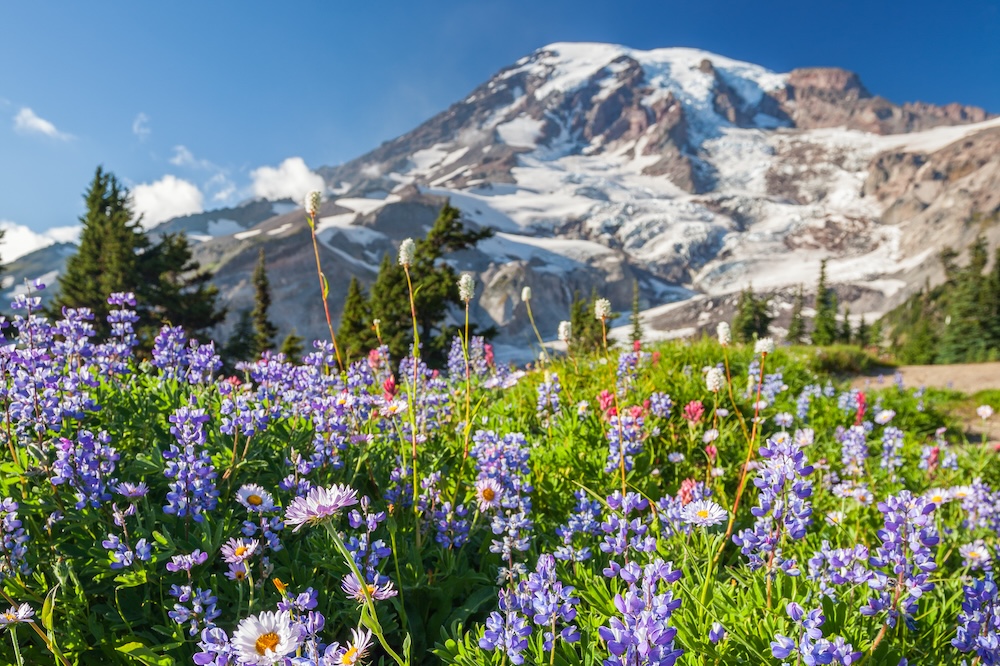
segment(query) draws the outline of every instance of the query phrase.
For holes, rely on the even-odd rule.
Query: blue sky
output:
[[[74,224],[82,209],[81,195],[98,163],[117,174],[153,212],[219,207],[292,182],[308,181],[310,168],[342,162],[408,130],[460,98],[500,68],[539,47],[555,41],[608,41],[639,48],[691,46],[760,64],[776,71],[811,65],[841,66],[858,72],[869,89],[894,101],[962,102],[1000,113],[1000,4],[996,0],[883,2],[850,0],[836,3],[699,0],[680,2],[501,0],[414,2],[95,2],[87,3],[1,3],[0,16],[0,219],[19,236]],[[12,248],[0,247],[0,257],[8,257]]]

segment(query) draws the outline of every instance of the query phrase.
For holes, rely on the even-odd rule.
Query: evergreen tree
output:
[[[802,287],[799,285],[793,305],[787,336],[788,343],[797,344],[802,344],[805,340],[806,330],[805,319],[802,312],[804,305],[804,296]]]
[[[250,361],[256,359],[255,346],[255,333],[250,309],[244,309],[240,312],[232,333],[221,349],[220,354],[224,360],[225,372],[230,373],[234,372],[236,363]]]
[[[988,260],[988,253],[985,239],[980,236],[970,248],[968,265],[960,269],[954,262],[954,253],[948,250],[942,253],[942,260],[945,265],[946,274],[953,286],[949,297],[944,329],[941,337],[938,361],[944,363],[959,363],[985,360],[987,355],[988,335],[988,325],[984,317],[985,293],[988,280],[983,274]]]
[[[813,344],[820,345],[826,345],[833,344],[837,337],[837,323],[836,319],[837,309],[836,294],[827,286],[826,265],[827,261],[824,259],[821,263],[820,273],[817,287],[814,323],[812,337]]]
[[[993,265],[986,278],[983,296],[983,313],[985,333],[992,360],[1000,354],[1000,248],[996,248]]]
[[[851,315],[849,307],[845,307],[844,314],[842,320],[842,325],[838,334],[838,341],[844,344],[851,344],[853,336],[852,327],[850,320]]]
[[[274,340],[278,332],[277,327],[268,319],[268,311],[271,304],[271,298],[265,260],[265,252],[263,246],[259,250],[258,261],[252,278],[255,290],[255,304],[252,314],[254,333],[254,356],[258,356],[265,351],[274,349]]]
[[[632,307],[630,320],[631,326],[631,333],[630,338],[633,343],[642,341],[643,337],[643,331],[640,314],[640,298],[639,285],[637,280],[633,280],[633,290]]]
[[[592,289],[589,299],[582,298],[578,292],[574,292],[574,296],[570,311],[570,317],[572,337],[570,347],[570,352],[575,355],[582,355],[603,350],[603,331],[601,321],[596,318],[594,312],[594,306],[598,297],[596,289]],[[615,319],[619,313],[612,313],[611,320]],[[609,339],[608,344],[612,344]]]
[[[132,292],[136,295],[139,320],[136,327],[141,349],[149,349],[160,326],[165,323],[183,327],[190,333],[205,340],[205,331],[222,321],[226,311],[216,309],[217,289],[207,284],[211,274],[201,271],[183,234],[164,234],[155,246],[148,238],[131,208],[128,192],[111,173],[99,167],[85,195],[86,212],[80,219],[82,226],[78,250],[67,262],[66,269],[59,279],[59,290],[51,307],[53,317],[60,317],[62,307],[88,307],[94,314],[93,324],[98,336],[106,336],[110,331],[106,318],[109,308],[106,299],[113,292]]]
[[[298,335],[294,328],[285,338],[282,343],[279,352],[285,355],[287,361],[297,364],[301,362],[302,354],[304,350],[304,339]]]
[[[372,318],[368,303],[358,280],[352,276],[340,318],[337,338],[348,362],[362,357],[371,349],[377,346],[377,339],[372,327]],[[390,259],[387,254],[383,259],[383,270]]]
[[[457,326],[444,326],[444,319],[450,308],[462,308],[465,304],[459,299],[456,270],[440,260],[448,254],[472,248],[481,240],[493,236],[493,230],[487,227],[477,230],[469,230],[462,224],[460,211],[446,203],[426,237],[417,241],[414,261],[410,268],[417,322],[421,343],[421,357],[432,367],[444,367],[451,340],[461,328]],[[408,355],[412,339],[411,309],[405,274],[393,257],[385,256],[368,300],[372,319],[379,319],[384,343],[389,346],[391,356],[398,361]],[[493,336],[496,329],[479,330],[472,326],[469,334]]]
[[[98,167],[89,187],[85,193],[86,212],[79,218],[82,225],[77,253],[67,259],[66,268],[58,279],[59,291],[53,300],[51,316],[59,318],[63,307],[88,308],[94,313],[93,325],[99,337],[104,337],[111,331],[106,319],[109,309],[107,298],[111,293],[128,291],[137,292],[141,283],[139,279],[139,255],[150,249],[150,243],[131,209],[128,192],[112,174]]]
[[[737,341],[746,343],[767,336],[770,325],[773,319],[769,311],[769,300],[763,297],[757,297],[754,293],[751,285],[741,292],[737,306],[737,310],[732,322],[732,334]]]
[[[865,315],[862,313],[855,335],[855,341],[861,348],[865,348],[869,346],[872,340],[871,331],[871,327],[867,324]]]

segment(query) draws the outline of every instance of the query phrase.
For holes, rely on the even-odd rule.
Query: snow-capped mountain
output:
[[[318,169],[330,187],[318,227],[333,299],[342,298],[351,275],[370,283],[382,254],[428,227],[445,198],[460,209],[470,223],[495,227],[497,236],[453,259],[457,268],[478,274],[476,319],[502,327],[502,342],[518,343],[529,333],[520,294],[522,285],[532,286],[542,335],[553,338],[559,320],[566,318],[574,290],[589,292],[593,285],[619,309],[627,309],[634,279],[639,281],[649,326],[665,332],[687,331],[725,317],[733,294],[748,284],[781,295],[797,285],[813,286],[821,259],[830,257],[829,274],[854,312],[884,312],[926,279],[938,279],[937,252],[944,242],[961,248],[981,230],[1000,240],[993,228],[1000,206],[1000,120],[975,107],[894,104],[867,91],[856,74],[835,68],[798,69],[783,74],[699,50],[675,48],[641,51],[608,44],[559,43],[544,47],[504,69],[466,97],[412,131],[346,164]],[[298,209],[202,242],[197,252],[235,308],[250,301],[249,274],[260,243],[266,244],[281,328],[322,338],[324,326],[303,212]]]

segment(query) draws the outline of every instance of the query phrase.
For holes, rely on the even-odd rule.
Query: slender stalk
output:
[[[525,301],[524,301],[532,328],[539,342],[542,351],[542,355],[546,364],[551,364],[551,360],[549,356],[543,340],[538,329],[537,329],[530,304],[530,299]]]
[[[315,220],[307,214],[307,219],[311,232],[318,277],[320,284],[325,315],[331,340],[334,347],[339,370],[343,371],[344,367],[332,324],[332,320],[327,299],[329,288],[328,282],[325,277],[321,269],[320,256],[319,257]]]
[[[619,439],[619,463],[622,491],[622,498],[624,499],[627,487],[626,480],[624,440],[624,434],[622,424],[622,415],[618,399],[615,372],[610,360],[607,338],[607,332],[606,319],[601,316],[603,346],[606,361],[611,373],[614,402],[615,402],[616,417]]]
[[[419,498],[419,485],[417,451],[417,426],[416,413],[418,394],[418,362],[420,354],[419,332],[415,304],[414,292],[408,264],[402,264],[407,282],[413,330],[413,349],[412,353],[413,369],[412,386],[410,396],[409,415],[411,426],[413,496],[412,501],[413,505],[416,548],[420,551],[422,540],[420,521]]]

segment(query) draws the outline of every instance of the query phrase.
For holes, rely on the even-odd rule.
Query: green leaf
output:
[[[43,627],[48,631],[52,631],[54,627],[54,614],[55,598],[59,588],[58,583],[50,589],[45,598],[40,616]]]
[[[127,572],[116,576],[114,580],[119,583],[119,589],[137,587],[146,583],[147,581],[147,576],[146,571],[141,569]]]
[[[116,646],[116,650],[125,654],[132,659],[148,666],[174,666],[176,663],[172,657],[158,654],[142,643],[134,640],[123,644]]]

